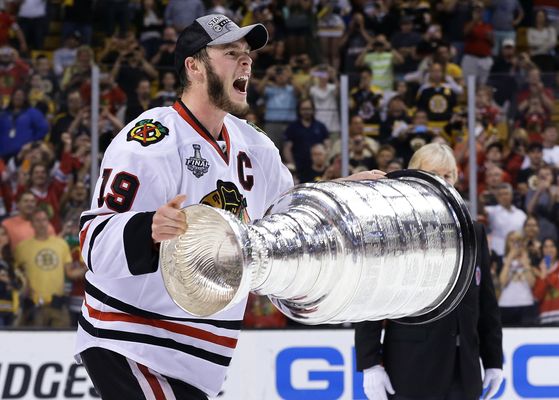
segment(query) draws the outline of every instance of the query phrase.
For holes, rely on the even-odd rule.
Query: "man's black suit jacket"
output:
[[[485,231],[482,224],[474,223],[477,241],[476,270],[469,289],[464,298],[455,310],[445,317],[434,322],[422,325],[405,325],[386,320],[384,341],[381,345],[381,333],[384,321],[368,321],[356,324],[355,331],[355,342],[358,370],[363,370],[378,364],[383,364],[391,381],[396,393],[405,396],[432,396],[443,395],[449,391],[454,375],[455,357],[459,356],[461,379],[465,394],[472,397],[479,396],[482,391],[479,357],[481,357],[484,368],[502,368],[502,333],[500,316],[490,272],[489,253]],[[459,346],[457,346],[457,335],[459,335]]]

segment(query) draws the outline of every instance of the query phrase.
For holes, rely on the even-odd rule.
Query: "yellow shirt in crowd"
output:
[[[35,304],[50,304],[53,295],[64,296],[64,287],[65,275],[64,264],[73,262],[68,244],[61,238],[54,236],[49,236],[48,240],[38,240],[34,238],[25,240],[16,247],[14,256],[16,267],[22,268],[25,274],[30,291],[30,295]]]

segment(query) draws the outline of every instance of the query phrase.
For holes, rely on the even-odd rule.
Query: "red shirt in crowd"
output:
[[[470,55],[478,57],[486,57],[491,56],[493,44],[491,38],[491,34],[493,30],[491,25],[483,22],[478,22],[465,37],[465,42],[464,53]]]

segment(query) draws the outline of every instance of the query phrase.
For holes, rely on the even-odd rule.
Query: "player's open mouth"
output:
[[[247,92],[248,80],[249,76],[245,75],[238,78],[233,82],[233,86],[236,90],[242,94],[246,94]]]

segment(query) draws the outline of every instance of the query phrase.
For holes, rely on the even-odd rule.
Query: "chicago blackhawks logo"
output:
[[[208,161],[204,158],[202,158],[201,153],[201,146],[198,144],[193,144],[194,154],[193,156],[186,159],[186,163],[187,169],[191,171],[195,177],[199,178],[208,172],[210,165]]]
[[[134,141],[139,142],[142,146],[146,147],[159,142],[168,134],[169,130],[159,122],[152,119],[139,120],[132,129],[128,132],[127,137],[127,141]]]
[[[243,222],[249,222],[250,218],[247,211],[247,204],[246,199],[240,192],[234,183],[230,182],[224,182],[218,179],[217,184],[217,189],[203,197],[199,203],[207,205],[217,208],[226,210],[234,214]]]

